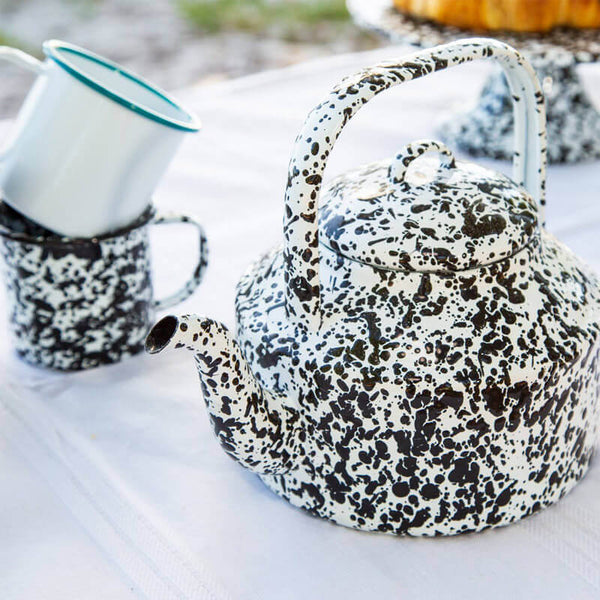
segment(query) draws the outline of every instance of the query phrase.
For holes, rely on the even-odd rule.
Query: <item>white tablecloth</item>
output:
[[[356,532],[315,519],[279,499],[224,454],[213,437],[203,405],[191,354],[179,353],[156,357],[140,356],[110,367],[65,376],[23,365],[11,352],[9,338],[1,333],[0,348],[0,599],[117,599],[137,597],[156,599],[318,599],[323,598],[598,599],[600,595],[600,465],[594,464],[587,478],[559,504],[508,528],[444,539],[411,539]],[[390,48],[370,53],[344,56],[186,92],[182,96],[204,121],[202,134],[188,139],[157,193],[159,207],[197,213],[205,223],[211,243],[210,267],[201,289],[175,312],[202,312],[233,325],[234,285],[249,262],[280,240],[287,158],[305,115],[341,77],[369,64],[405,53],[406,49]],[[432,76],[385,93],[360,112],[341,137],[330,164],[328,176],[366,162],[390,156],[410,139],[432,136],[436,118],[473,100],[488,67],[479,63]],[[600,176],[598,163],[551,168],[548,183],[548,227],[596,268],[600,268]],[[154,235],[157,293],[166,293],[184,279],[193,262],[193,235],[178,227],[157,229]],[[600,73],[590,67],[584,75],[596,97],[600,97]],[[497,169],[510,170],[509,164],[493,164]]]

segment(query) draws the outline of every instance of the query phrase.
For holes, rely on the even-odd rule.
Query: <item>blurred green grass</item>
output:
[[[41,49],[30,46],[14,36],[11,35],[0,30],[0,46],[8,46],[22,50],[38,58],[43,58],[43,53]]]
[[[348,21],[349,17],[344,0],[178,0],[178,6],[182,15],[198,28],[209,33],[215,33],[226,30],[233,30],[259,33],[274,29],[284,38],[297,38],[303,29],[325,23],[343,23]]]
[[[0,30],[0,46],[10,46],[20,48],[22,47],[22,44],[15,38],[9,34],[5,33]]]

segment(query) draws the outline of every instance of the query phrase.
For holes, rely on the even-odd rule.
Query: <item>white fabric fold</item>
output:
[[[92,446],[61,422],[40,402],[23,389],[16,392],[12,383],[3,387],[0,399],[0,413],[3,419],[0,434],[14,446],[60,498],[94,542],[104,550],[115,566],[131,583],[141,597],[159,600],[228,600],[229,596],[210,574],[204,570],[197,560],[184,554],[144,513],[143,505],[127,492],[127,488],[112,476],[101,455],[95,452]]]

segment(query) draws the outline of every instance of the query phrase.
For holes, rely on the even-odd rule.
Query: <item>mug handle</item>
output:
[[[45,70],[44,63],[32,56],[18,49],[6,46],[0,46],[0,59],[29,70],[38,75],[43,74]],[[10,152],[11,146],[9,146],[0,150],[0,162]]]
[[[206,236],[203,227],[198,220],[188,215],[170,214],[156,216],[152,221],[150,225],[187,224],[195,227],[199,236],[198,259],[195,268],[191,277],[179,290],[163,299],[158,299],[153,301],[153,309],[159,311],[179,303],[190,297],[200,284],[203,278],[207,264],[208,256],[208,248]]]

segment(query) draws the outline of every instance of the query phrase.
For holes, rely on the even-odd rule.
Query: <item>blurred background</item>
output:
[[[379,38],[360,30],[352,24],[343,0],[0,0],[0,45],[15,46],[41,58],[41,44],[45,39],[57,38],[83,46],[122,64],[167,90],[207,83],[295,63],[325,55],[374,48],[382,43]],[[32,80],[32,75],[9,65],[0,64],[0,118],[14,117]]]

